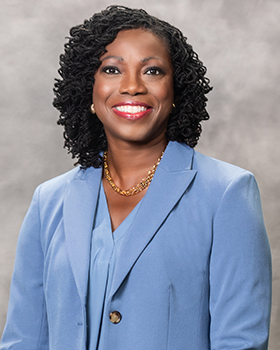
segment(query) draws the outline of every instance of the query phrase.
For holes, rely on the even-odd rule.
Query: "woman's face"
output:
[[[142,29],[133,29],[119,32],[115,40],[106,47],[107,52],[99,58],[102,63],[95,75],[95,82],[93,88],[93,100],[97,116],[103,124],[108,143],[118,141],[148,143],[164,139],[169,115],[172,108],[173,98],[173,69],[170,56],[165,43],[155,35]]]

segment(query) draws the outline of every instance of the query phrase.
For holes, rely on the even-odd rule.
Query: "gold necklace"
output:
[[[103,157],[103,165],[105,176],[110,186],[111,186],[114,191],[121,195],[126,196],[132,196],[142,191],[147,187],[149,186],[154,176],[156,170],[163,156],[166,146],[165,146],[160,156],[157,161],[149,171],[146,177],[143,178],[138,184],[127,190],[123,190],[118,187],[114,182],[110,174],[110,173],[107,161],[108,151],[105,151]]]

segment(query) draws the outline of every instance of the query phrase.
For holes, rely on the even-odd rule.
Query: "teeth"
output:
[[[125,105],[123,106],[119,106],[115,107],[117,110],[122,112],[134,114],[135,113],[143,112],[143,111],[147,110],[147,108],[143,106],[135,106]]]

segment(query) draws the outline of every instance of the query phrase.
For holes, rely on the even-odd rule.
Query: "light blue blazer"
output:
[[[271,300],[271,265],[269,245],[264,225],[259,194],[256,182],[252,174],[235,166],[204,156],[185,145],[174,142],[170,142],[122,246],[122,253],[117,263],[111,287],[106,299],[99,350],[216,350],[267,349]],[[87,319],[86,310],[91,233],[101,178],[101,169],[90,168],[86,170],[77,168],[39,186],[36,190],[19,236],[7,321],[1,344],[1,350],[86,350]],[[121,321],[115,324],[110,321],[109,314],[117,310],[121,315]]]

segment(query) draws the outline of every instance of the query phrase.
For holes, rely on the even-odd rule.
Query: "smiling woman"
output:
[[[263,220],[258,189],[254,176],[245,170],[202,155],[193,149],[201,133],[200,121],[208,119],[205,96],[211,89],[205,75],[206,69],[181,32],[169,24],[149,15],[145,11],[112,5],[69,31],[71,35],[61,58],[60,79],[56,80],[54,106],[60,111],[59,124],[64,126],[65,145],[76,159],[80,167],[38,186],[20,232],[7,320],[1,344],[1,350],[48,350],[128,350],[239,349],[266,350],[268,342],[271,295],[271,274],[270,251]]]
[[[101,65],[95,74],[95,82],[93,88],[93,101],[97,115],[104,127],[108,143],[119,142],[124,148],[127,141],[139,142],[148,146],[160,143],[162,150],[166,143],[166,132],[169,114],[172,109],[173,97],[173,70],[170,55],[164,42],[153,34],[142,29],[120,31],[115,40],[106,47],[106,53],[100,57]]]
[[[155,162],[167,144],[166,133],[169,115],[172,109],[173,99],[173,69],[170,55],[163,40],[152,33],[140,28],[120,31],[113,42],[106,47],[106,53],[100,56],[101,65],[95,73],[92,98],[94,109],[98,118],[102,123],[105,132],[108,145],[108,162],[110,166],[110,174],[111,182],[103,182],[110,213],[112,227],[114,231],[128,215],[145,194],[147,186],[143,187],[142,193],[135,197],[129,199],[118,196],[124,190],[112,192],[110,186],[112,187],[112,176],[118,185],[116,187],[125,189],[133,187],[142,178],[146,175],[150,168]],[[140,158],[133,165],[135,154]],[[140,168],[138,162],[142,163]],[[117,152],[121,150],[125,153]]]

